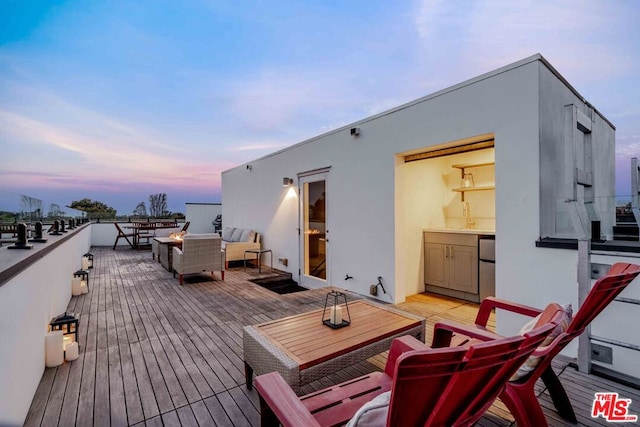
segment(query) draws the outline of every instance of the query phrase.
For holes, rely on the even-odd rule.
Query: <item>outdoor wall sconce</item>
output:
[[[283,180],[283,187],[290,187],[293,183],[293,179],[289,177],[284,177]]]
[[[327,294],[322,317],[322,323],[325,325],[335,329],[350,325],[351,321],[346,295],[344,293],[336,291],[332,291]],[[346,311],[346,317],[343,318],[343,309],[339,304],[342,297]],[[327,308],[329,308],[329,318],[326,317]],[[333,302],[329,302],[331,298]]]
[[[246,168],[249,172],[250,171],[252,170],[252,165],[248,164],[247,163]]]
[[[30,239],[29,238],[29,242],[43,243],[47,242],[47,238],[43,238],[43,226],[42,222],[39,221],[35,223],[35,234],[34,238]]]
[[[354,127],[350,129],[350,135],[356,137],[360,135],[360,128],[356,127]]]

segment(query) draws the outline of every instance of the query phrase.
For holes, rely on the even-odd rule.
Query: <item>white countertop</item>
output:
[[[495,230],[484,229],[468,228],[426,228],[422,231],[432,232],[453,233],[467,234],[490,235],[495,235]]]

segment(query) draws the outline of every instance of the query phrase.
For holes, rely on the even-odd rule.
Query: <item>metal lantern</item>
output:
[[[79,277],[82,279],[80,280],[86,281],[88,287],[89,283],[89,272],[86,270],[80,269],[73,273],[74,278],[75,277]]]
[[[50,322],[50,330],[53,331],[58,330],[62,330],[65,335],[70,334],[75,334],[75,341],[77,341],[78,335],[78,319],[74,313],[69,313],[65,312],[64,314],[54,317]],[[63,330],[66,325],[66,332]]]
[[[94,256],[93,254],[89,252],[90,253],[85,253],[83,256],[83,258],[87,258],[88,260],[88,268],[91,269],[94,267]]]
[[[325,325],[335,329],[350,325],[351,320],[346,295],[344,292],[332,291],[327,294],[321,322]],[[341,299],[344,303],[344,306],[346,313],[344,313],[342,306],[340,305]],[[329,312],[327,316],[327,311]],[[346,314],[346,316],[342,315]]]

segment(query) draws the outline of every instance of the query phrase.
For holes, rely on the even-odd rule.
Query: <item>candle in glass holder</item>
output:
[[[334,306],[332,307],[331,308],[331,316],[330,320],[331,324],[336,325],[342,324],[342,310],[341,306]]]
[[[81,278],[75,276],[72,280],[72,294],[73,296],[77,296],[81,294],[82,293],[81,284]]]
[[[89,266],[89,258],[83,255],[81,265],[82,270],[88,270]]]
[[[46,367],[55,367],[61,365],[64,361],[63,331],[59,330],[55,330],[47,333],[45,337],[45,363]]]
[[[80,283],[80,288],[81,294],[86,294],[88,293],[88,289],[87,282],[83,280]]]
[[[66,346],[65,351],[65,360],[68,361],[72,361],[77,359],[79,354],[79,350],[78,343],[76,342],[72,342]]]

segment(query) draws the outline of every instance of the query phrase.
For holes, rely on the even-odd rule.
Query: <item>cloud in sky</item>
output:
[[[309,2],[227,0],[141,1],[8,1],[0,3],[0,144],[5,155],[0,158],[0,191],[28,194],[37,197],[44,192],[62,197],[61,204],[90,195],[127,213],[151,193],[167,192],[171,210],[182,211],[189,201],[219,202],[221,171],[346,124],[393,107],[534,54],[540,51],[580,92],[617,126],[617,158],[637,155],[640,130],[640,48],[640,3],[627,0],[548,1],[466,0],[455,2],[440,0],[417,0],[406,2],[338,1]]]

